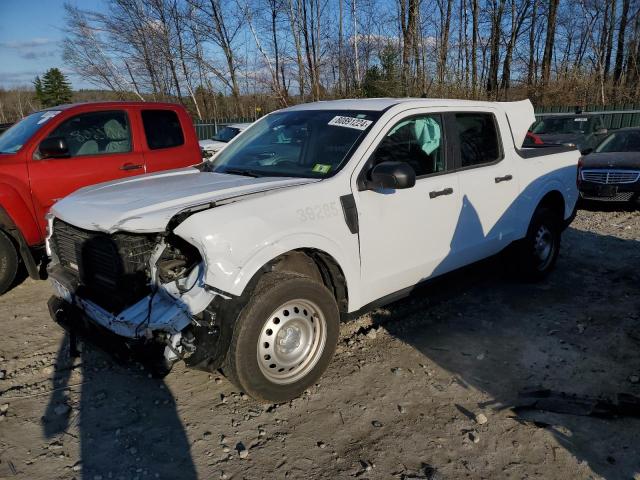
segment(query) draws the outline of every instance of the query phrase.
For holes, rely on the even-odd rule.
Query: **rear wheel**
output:
[[[545,278],[553,269],[557,260],[560,247],[562,217],[547,207],[538,207],[532,218],[525,238],[518,243],[514,252],[516,256],[516,263],[518,267],[518,273],[525,281],[536,281]]]
[[[334,352],[339,333],[339,314],[336,302],[330,291],[323,285],[308,277],[296,274],[272,273],[264,276],[251,298],[238,317],[230,347],[223,369],[224,373],[245,392],[258,399],[277,402],[286,401],[296,397],[318,380],[329,364]]]
[[[0,295],[6,292],[13,283],[17,272],[19,263],[17,251],[9,237],[2,231],[0,231]]]

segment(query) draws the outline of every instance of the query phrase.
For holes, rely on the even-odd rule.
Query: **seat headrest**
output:
[[[105,134],[109,140],[113,141],[128,140],[128,130],[120,124],[122,123],[115,119],[111,119],[104,123],[104,130]]]

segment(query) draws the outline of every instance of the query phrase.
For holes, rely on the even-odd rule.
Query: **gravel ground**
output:
[[[544,389],[580,396],[611,398],[620,393],[640,394],[640,211],[582,210],[565,235],[557,269],[546,282],[532,286],[513,282],[495,258],[436,281],[410,297],[343,325],[336,357],[319,384],[291,403],[264,406],[238,392],[222,376],[178,367],[164,380],[151,379],[139,365],[117,365],[106,355],[87,346],[80,359],[68,360],[64,333],[49,317],[45,304],[51,293],[48,283],[26,280],[0,299],[0,478],[49,479],[274,478],[447,479],[472,478],[577,478],[640,479],[640,419],[629,417],[600,418],[586,415],[585,405],[568,396],[545,410],[523,408],[522,392]]]

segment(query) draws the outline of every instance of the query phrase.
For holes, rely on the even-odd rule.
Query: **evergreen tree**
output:
[[[43,92],[42,81],[41,82],[40,76],[36,76],[35,80],[34,80],[33,84],[35,88],[35,94],[36,100],[42,103]]]
[[[72,90],[69,82],[61,71],[57,68],[51,68],[43,75],[42,79],[36,77],[34,84],[36,92],[36,97],[40,102],[44,108],[71,102],[72,96]]]

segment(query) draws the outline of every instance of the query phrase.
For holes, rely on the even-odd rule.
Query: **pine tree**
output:
[[[46,108],[70,102],[72,98],[72,90],[69,82],[61,71],[57,68],[51,68],[43,75],[42,79],[36,77],[34,84],[36,91],[36,97],[40,102],[44,108]]]
[[[42,103],[43,101],[43,89],[42,82],[39,76],[36,76],[35,80],[34,80],[33,84],[35,88],[35,97],[38,102]]]

